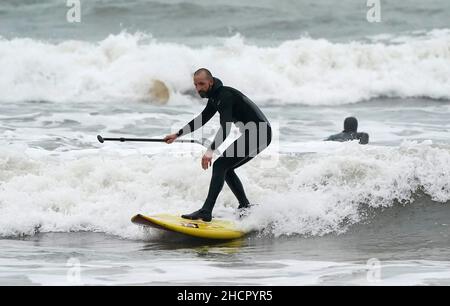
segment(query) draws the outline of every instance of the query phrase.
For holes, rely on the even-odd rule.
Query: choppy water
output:
[[[66,19],[67,10],[66,1],[54,0],[37,1],[33,0],[4,0],[0,5],[0,27],[3,35],[10,38],[19,37],[59,40],[77,39],[97,41],[103,39],[111,33],[117,33],[123,30],[145,32],[159,39],[186,44],[204,45],[213,42],[217,42],[217,38],[233,36],[238,33],[260,43],[271,44],[294,39],[306,34],[314,38],[324,38],[334,41],[338,40],[363,39],[369,36],[388,33],[395,34],[418,31],[425,31],[449,27],[448,15],[450,4],[445,0],[433,0],[429,1],[409,0],[403,1],[387,0],[381,1],[381,23],[367,23],[368,1],[349,0],[338,3],[322,0],[309,0],[305,1],[285,0],[278,1],[268,0],[255,1],[243,0],[219,0],[214,2],[199,0],[182,1],[178,0],[153,1],[149,0],[121,0],[81,1],[81,24],[69,24]]]
[[[450,285],[449,275],[448,224],[449,213],[448,204],[438,205],[425,198],[418,204],[378,211],[369,224],[359,224],[341,236],[311,237],[303,239],[299,237],[281,237],[277,239],[269,239],[253,234],[242,240],[225,243],[207,243],[171,235],[154,235],[149,232],[148,240],[125,240],[112,236],[96,233],[65,233],[41,234],[25,239],[0,240],[2,255],[0,270],[0,284],[53,285],[279,285]]]
[[[82,1],[83,20],[79,25],[66,23],[64,1],[3,1],[0,6],[0,238],[0,284],[74,284],[66,277],[71,265],[68,259],[79,260],[83,284],[261,284],[266,285],[331,284],[449,284],[450,116],[450,35],[448,1],[382,1],[382,23],[370,24],[365,19],[366,1],[347,1],[336,8],[332,2],[262,1],[255,3],[235,1],[208,3],[201,1]],[[205,106],[193,92],[191,74],[198,67],[209,67],[226,84],[241,90],[263,108],[274,128],[275,141],[262,156],[238,170],[251,201],[259,204],[249,218],[237,224],[253,233],[241,241],[219,245],[143,230],[129,222],[135,213],[190,212],[203,204],[211,173],[200,168],[202,149],[199,145],[124,143],[97,143],[96,136],[160,137],[179,129]],[[360,130],[370,134],[370,145],[322,142],[329,135],[341,131],[344,117],[357,116]],[[236,199],[225,186],[215,209],[216,217],[235,218]],[[381,264],[381,282],[372,282],[367,279],[370,258]],[[193,138],[212,137],[219,121],[215,118]],[[196,268],[205,276],[201,279],[178,272]],[[154,93],[156,79],[164,90],[162,100]]]

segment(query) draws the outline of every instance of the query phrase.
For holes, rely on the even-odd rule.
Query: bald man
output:
[[[214,151],[221,145],[229,134],[232,124],[236,124],[242,135],[233,142],[213,164],[212,176],[207,197],[201,209],[190,214],[182,215],[184,219],[201,220],[208,222],[212,220],[212,212],[218,196],[226,182],[238,200],[239,204],[238,209],[242,216],[250,205],[245,192],[242,183],[234,170],[250,161],[270,144],[272,137],[272,131],[269,121],[259,108],[247,97],[239,91],[231,87],[224,86],[218,78],[213,77],[209,70],[202,68],[194,72],[194,85],[201,98],[209,98],[205,109],[195,118],[175,134],[167,135],[165,139],[166,143],[171,143],[177,138],[192,132],[203,126],[219,111],[220,117],[220,128],[211,144],[202,158],[201,164],[204,171],[211,165]]]

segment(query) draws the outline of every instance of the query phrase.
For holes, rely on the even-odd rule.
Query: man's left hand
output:
[[[209,166],[211,166],[213,155],[213,151],[209,150],[208,149],[204,155],[203,154],[202,161],[202,168],[205,170],[207,170]]]

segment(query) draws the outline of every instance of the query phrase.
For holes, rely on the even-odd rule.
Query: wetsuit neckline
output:
[[[211,98],[216,96],[218,93],[219,89],[223,87],[223,84],[221,80],[217,78],[214,77],[213,79],[214,81],[213,86],[207,96],[207,98]]]

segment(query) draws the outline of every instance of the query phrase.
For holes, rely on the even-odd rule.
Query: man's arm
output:
[[[227,94],[222,97],[221,108],[220,128],[216,134],[214,141],[210,144],[209,148],[210,152],[215,150],[223,143],[230,133],[231,129],[231,124],[233,123],[232,110],[233,103],[231,94]]]
[[[359,139],[359,143],[362,144],[368,144],[369,142],[369,134],[361,132],[363,133],[357,133],[357,138]]]
[[[330,136],[327,138],[323,140],[325,141],[336,141],[338,137],[338,135],[341,135],[339,134],[335,134]]]
[[[210,101],[209,103],[209,100],[205,108],[197,117],[192,120],[176,133],[177,137],[191,133],[198,129],[208,122],[214,115],[217,111]]]

